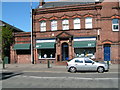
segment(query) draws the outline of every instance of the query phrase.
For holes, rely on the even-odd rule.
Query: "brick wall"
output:
[[[100,39],[97,38],[96,51],[95,55],[97,60],[104,60],[104,44],[111,44],[111,57],[112,63],[120,63],[118,60],[120,60],[119,49],[119,45],[118,47],[120,41],[119,36],[119,32],[113,32],[112,29],[112,17],[118,16],[120,19],[119,12],[120,12],[119,9],[115,9],[115,7],[118,7],[118,3],[116,2],[103,2],[103,3],[87,5],[72,6],[66,7],[67,6],[54,8],[40,9],[36,9],[33,13],[33,25],[34,37],[33,41],[35,46],[36,39],[49,38],[56,38],[56,36],[63,32],[62,27],[62,18],[67,17],[68,17],[69,21],[69,29],[71,30],[63,30],[66,32],[72,35],[74,36],[72,37],[98,37],[97,35],[98,33],[98,29],[100,32]],[[26,43],[30,43],[30,32],[26,32],[24,33],[19,33],[15,34],[15,43],[20,43],[18,44]],[[86,17],[89,16],[93,18],[93,28],[91,29],[85,29],[85,17]],[[73,21],[74,17],[79,17],[81,21],[81,29],[77,30],[74,30],[73,27]],[[56,19],[58,22],[58,30],[56,31],[51,31],[51,24],[50,22],[54,17],[58,19]],[[43,20],[41,19],[45,19],[47,24],[47,31],[45,32],[40,32],[40,20]],[[38,60],[37,51],[37,49],[35,49],[34,52],[34,56],[36,63],[46,63],[46,62]],[[61,47],[58,47],[56,43],[56,58],[57,60],[58,55],[61,55]],[[71,45],[69,49],[70,52],[70,54],[69,52],[71,58],[75,56],[73,54],[74,52],[74,47],[73,49]],[[78,10],[71,11],[70,7]],[[67,11],[61,12],[59,11],[63,9]],[[23,62],[21,56],[21,63]],[[14,56],[16,54],[11,54]],[[15,53],[15,51],[10,51],[13,52]],[[27,57],[26,55],[25,57]],[[45,12],[42,12],[43,11]],[[55,12],[52,12],[53,11]]]
[[[17,63],[20,64],[30,64],[31,62],[31,55],[27,54],[29,55],[17,55],[18,58]]]

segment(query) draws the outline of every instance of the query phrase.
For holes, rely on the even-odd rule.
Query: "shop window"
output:
[[[47,31],[46,30],[46,21],[41,21],[40,24],[41,32]]]
[[[46,58],[55,58],[55,49],[40,49],[42,50],[38,50],[38,57],[39,59]]]
[[[69,30],[69,20],[68,19],[64,19],[62,22],[63,31],[64,30]]]
[[[16,51],[18,55],[22,55],[31,54],[31,51],[29,50],[18,50]]]
[[[57,21],[56,20],[52,20],[51,23],[51,30],[53,31],[57,30]]]
[[[74,52],[75,50],[75,57],[86,57],[94,59],[95,58],[95,54],[96,50],[95,48],[75,48]]]
[[[115,31],[119,31],[119,20],[117,19],[113,19],[112,22],[112,30]]]
[[[85,20],[85,28],[87,29],[92,28],[92,18],[90,17],[86,17]]]
[[[80,29],[80,18],[75,18],[74,21],[74,29]]]

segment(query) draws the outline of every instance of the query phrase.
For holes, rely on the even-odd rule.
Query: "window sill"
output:
[[[111,30],[114,32],[119,32],[119,30]]]

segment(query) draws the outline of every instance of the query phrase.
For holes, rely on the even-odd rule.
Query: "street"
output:
[[[81,72],[73,73],[67,72],[67,70],[64,66],[62,67],[48,68],[50,69],[43,67],[45,68],[40,68],[38,69],[36,65],[36,69],[34,68],[26,68],[25,70],[25,67],[13,69],[14,68],[9,68],[5,70],[3,70],[2,83],[2,87],[5,88],[118,88],[118,74],[117,70],[111,70],[108,72],[101,73],[95,72]]]

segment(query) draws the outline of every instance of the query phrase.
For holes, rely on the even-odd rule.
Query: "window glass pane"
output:
[[[92,18],[91,17],[87,17],[85,20],[85,28],[92,28]]]
[[[79,18],[75,18],[74,21],[74,29],[80,29],[80,19]]]
[[[38,57],[39,59],[44,58],[45,58],[45,54],[46,56],[46,58],[55,58],[55,49],[40,49],[42,50],[38,50]]]
[[[88,59],[85,59],[85,63],[92,63],[92,61]]]
[[[74,29],[80,29],[80,24],[74,24]]]
[[[86,19],[86,23],[92,23],[92,18],[91,17],[87,17]]]
[[[92,28],[92,24],[86,24],[85,27],[88,28]]]
[[[69,24],[68,19],[65,19],[61,22],[64,24],[68,24],[68,22]]]
[[[57,30],[57,21],[56,20],[52,20],[51,23],[51,30]]]
[[[113,29],[118,29],[118,25],[113,25]]]
[[[119,31],[119,20],[117,19],[113,19],[112,22],[112,30],[115,31]]]
[[[118,24],[118,19],[113,19],[112,22],[114,24]]]
[[[74,23],[80,23],[80,19],[79,18],[75,18],[74,21]]]
[[[76,63],[83,63],[83,61],[79,60],[75,60]]]
[[[64,30],[68,30],[69,28],[69,23],[68,19],[64,19],[62,22],[63,31]]]
[[[46,22],[45,21],[41,21],[40,23],[40,27],[41,31],[46,31]]]

